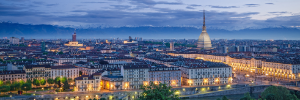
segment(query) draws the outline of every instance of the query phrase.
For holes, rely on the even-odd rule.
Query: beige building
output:
[[[168,53],[168,55],[175,56],[181,56],[186,58],[190,58],[201,59],[205,61],[217,62],[221,62],[229,65],[234,69],[231,69],[235,72],[241,71],[246,72],[256,73],[258,75],[265,75],[270,76],[276,79],[300,79],[300,62],[294,61],[292,59],[290,60],[277,59],[269,60],[265,58],[261,58],[255,57],[257,58],[237,57],[232,57],[225,55],[213,55],[205,54],[185,53]]]
[[[209,85],[220,84],[225,84],[232,83],[232,68],[229,66],[225,64],[221,63],[209,62],[201,60],[198,60],[191,59],[187,60],[181,61],[174,63],[174,65],[180,67],[181,73],[182,71],[182,85],[191,86]]]
[[[101,89],[101,80],[103,72],[104,71],[100,71],[96,73],[95,73],[92,75],[83,75],[79,77],[75,78],[75,89],[73,89],[77,92],[85,92],[100,91]]]
[[[0,80],[2,80],[4,82],[8,80],[12,82],[13,81],[20,81],[21,80],[26,81],[26,74],[24,70],[11,70],[9,71],[0,71]]]
[[[26,73],[26,78],[31,80],[36,79],[45,79],[52,78],[51,75],[51,66],[49,65],[26,65],[24,68],[24,69]]]

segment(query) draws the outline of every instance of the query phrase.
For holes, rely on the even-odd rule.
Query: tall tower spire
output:
[[[76,28],[72,36],[72,41],[75,42],[76,40]]]
[[[205,20],[205,10],[203,10],[203,30],[201,31],[206,31]]]

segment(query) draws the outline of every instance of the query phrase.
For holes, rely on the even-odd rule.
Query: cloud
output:
[[[238,8],[240,7],[234,6],[209,6],[212,8]]]
[[[256,7],[260,5],[258,4],[245,4],[245,6],[250,7]]]
[[[137,6],[136,9],[151,8],[156,5],[160,4],[173,5],[183,5],[183,3],[179,2],[172,2],[160,1],[146,0],[131,0],[130,3]]]
[[[194,7],[201,6],[203,5],[191,4],[193,5],[188,5]]]
[[[131,6],[127,5],[109,5],[112,6],[116,9],[122,10],[131,8]]]
[[[57,6],[59,4],[48,4],[45,6]]]
[[[188,6],[185,8],[190,9],[196,9],[194,7]]]
[[[83,3],[108,3],[106,2],[80,2]]]
[[[280,15],[288,13],[289,12],[285,11],[283,12],[267,12],[274,15]]]
[[[273,5],[275,3],[264,3],[267,4]]]

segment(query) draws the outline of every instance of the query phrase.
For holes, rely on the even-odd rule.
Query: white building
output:
[[[123,74],[123,89],[139,89],[140,87],[140,85],[146,85],[150,83],[148,83],[149,81],[149,67],[151,67],[146,64],[129,64],[124,66],[121,69],[121,74]]]
[[[166,67],[154,67],[150,68],[149,73],[149,80],[150,82],[154,82],[156,84],[160,83],[164,83],[170,86],[174,87],[181,86],[181,72],[179,68],[180,67],[168,67],[164,66]]]
[[[58,65],[63,65],[63,63],[69,63],[67,62],[74,64],[77,62],[83,61],[81,62],[87,62],[87,57],[85,56],[79,55],[75,55],[73,56],[61,56],[57,58],[53,59],[53,60],[58,62]]]
[[[56,77],[64,77],[74,79],[79,76],[79,68],[72,65],[63,65],[61,66],[51,66],[51,75],[54,80]]]

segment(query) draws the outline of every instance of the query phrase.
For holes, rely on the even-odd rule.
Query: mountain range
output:
[[[76,29],[77,39],[110,39],[115,38],[126,39],[130,36],[135,37],[141,37],[144,39],[197,39],[203,29],[192,27],[154,27],[150,26],[130,27],[123,27],[107,27],[103,28],[103,27],[92,28],[80,29]],[[24,24],[5,22],[0,22],[0,37],[25,37],[25,39],[33,38],[40,39],[71,39],[71,35],[73,34],[75,29],[70,27],[66,27],[50,25],[44,25],[46,24],[38,25]],[[281,40],[300,40],[300,30],[296,28],[280,27],[278,28],[247,29],[237,30],[211,29],[207,29],[208,34],[209,34],[211,39],[265,39],[270,40],[268,39]]]

